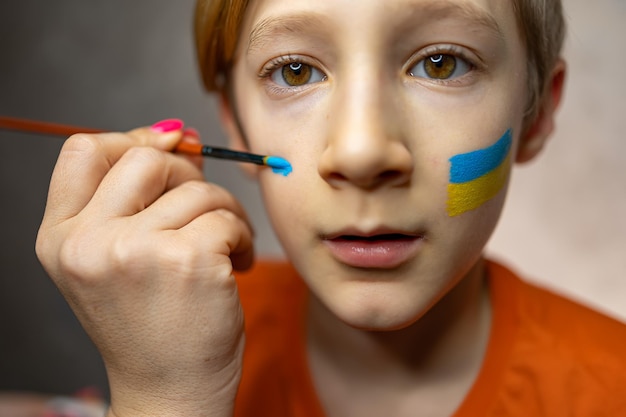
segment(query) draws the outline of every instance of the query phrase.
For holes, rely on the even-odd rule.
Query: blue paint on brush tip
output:
[[[268,156],[266,160],[266,165],[270,167],[274,173],[281,174],[284,176],[288,176],[293,170],[291,164],[285,159],[280,157],[274,156]]]

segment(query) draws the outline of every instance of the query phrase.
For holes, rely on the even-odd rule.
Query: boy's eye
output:
[[[438,54],[434,55],[431,55],[420,61],[408,71],[409,75],[417,77],[439,80],[446,80],[459,77],[470,71],[471,65],[464,60],[455,56],[447,54]]]
[[[277,68],[271,75],[271,78],[276,84],[287,87],[296,87],[308,84],[322,81],[325,79],[325,75],[321,71],[310,65],[299,62],[293,62]]]

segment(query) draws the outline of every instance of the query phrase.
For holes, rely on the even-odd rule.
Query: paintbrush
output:
[[[197,155],[260,165],[270,167],[274,172],[287,176],[292,170],[291,164],[286,159],[276,156],[260,155],[251,153],[236,151],[229,149],[200,144],[194,144],[181,142],[174,148],[174,152],[192,155]],[[62,136],[67,137],[79,133],[101,133],[105,132],[104,130],[53,123],[10,117],[0,116],[0,129],[49,135]]]

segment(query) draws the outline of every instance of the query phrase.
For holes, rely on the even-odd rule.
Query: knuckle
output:
[[[50,255],[51,250],[50,247],[50,240],[47,234],[47,230],[42,226],[39,230],[36,237],[35,246],[35,253],[37,257],[45,269],[48,270],[52,268],[53,264]]]
[[[201,257],[197,247],[178,241],[171,245],[165,253],[161,253],[160,261],[168,270],[171,269],[183,275],[190,275],[197,269],[199,264],[201,264]]]
[[[236,291],[237,287],[236,282],[234,278],[233,271],[233,266],[230,260],[213,265],[211,269],[211,275],[213,278],[214,285],[223,290],[227,290],[230,292]]]
[[[162,270],[180,280],[191,282],[210,280],[212,286],[222,287],[225,285],[229,285],[233,271],[232,265],[227,255],[221,254],[209,245],[199,245],[192,240],[185,239],[181,239],[170,243],[166,251],[159,251],[157,262]]]
[[[224,208],[221,208],[214,210],[214,212],[218,219],[220,219],[221,223],[231,225],[229,224],[235,223],[239,223],[240,221],[239,217],[229,210]]]
[[[123,157],[130,159],[134,163],[152,165],[154,164],[161,165],[166,162],[166,158],[164,152],[160,151],[156,148],[145,146],[135,146],[128,149]]]
[[[69,233],[59,246],[58,251],[58,268],[63,276],[73,281],[91,281],[95,275],[97,275],[89,253],[89,242],[81,234],[75,233]]]
[[[205,181],[197,180],[189,180],[181,185],[191,192],[197,193],[200,197],[213,197],[215,194],[220,192],[220,187],[214,184]]]
[[[227,242],[231,233],[232,225],[232,220],[221,213],[229,211],[222,209],[215,209],[205,213],[201,216],[201,220],[193,231],[199,239],[203,235],[210,236],[212,244],[216,246],[220,249],[225,249],[220,247]]]
[[[94,235],[101,235],[101,231],[71,232],[61,243],[58,253],[58,267],[63,277],[80,286],[90,287],[97,286],[122,277],[126,278],[126,282],[133,281],[134,276],[144,276],[146,265],[152,258],[149,248],[149,239],[139,238],[135,235],[117,230],[115,233],[101,239],[94,239]]]
[[[66,154],[68,153],[73,154],[77,153],[87,155],[92,155],[100,152],[101,147],[101,143],[97,135],[79,133],[71,136],[64,142],[61,153]]]
[[[228,192],[218,185],[206,181],[198,180],[189,180],[180,185],[184,188],[186,193],[189,193],[190,198],[197,199],[196,201],[202,202],[205,206],[207,210],[212,210],[219,206],[230,205],[232,198]]]
[[[155,240],[130,230],[117,232],[112,241],[109,243],[106,255],[107,263],[106,268],[115,275],[124,276],[130,278],[136,276],[140,277],[145,275],[150,268],[151,263],[154,259],[154,253],[161,249]]]

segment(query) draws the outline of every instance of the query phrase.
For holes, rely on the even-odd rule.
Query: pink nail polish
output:
[[[194,128],[190,128],[192,127],[184,129],[183,134],[185,136],[187,136],[199,139],[200,137],[200,135],[198,131]]]
[[[182,121],[178,119],[167,119],[158,122],[151,126],[151,131],[158,133],[165,133],[175,131],[180,129],[185,125]]]

